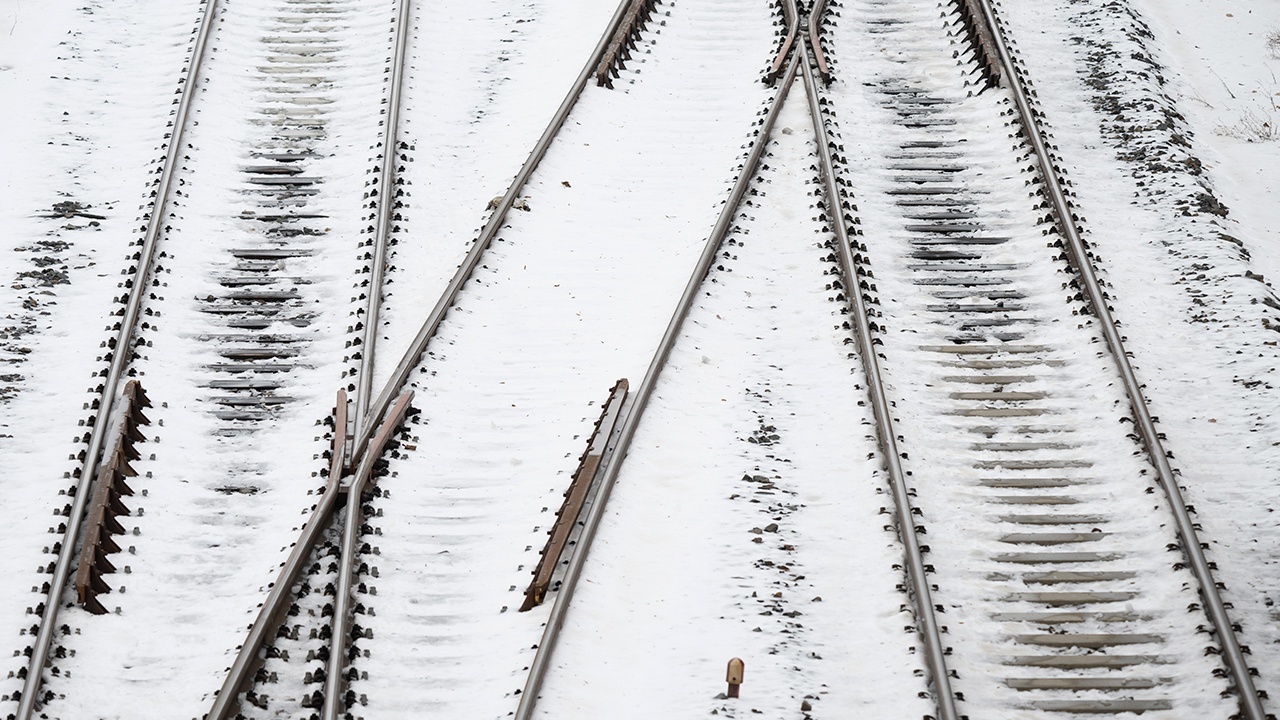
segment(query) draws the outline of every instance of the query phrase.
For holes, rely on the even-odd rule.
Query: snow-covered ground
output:
[[[758,81],[776,43],[777,10],[762,0],[667,0],[613,91],[589,89],[417,374],[417,419],[376,504],[377,586],[352,689],[368,698],[366,717],[500,716],[513,708],[546,608],[518,615],[519,593],[595,414],[617,377],[639,380],[770,94]],[[713,272],[661,383],[615,493],[540,705],[544,716],[918,717],[929,712],[894,564],[855,360],[847,356],[824,286],[811,139],[797,87],[728,255]],[[352,0],[313,3],[325,20],[306,29],[341,42],[312,92],[330,101],[308,173],[322,177],[307,211],[328,215],[309,239],[310,257],[282,263],[314,319],[296,332],[305,354],[279,393],[292,399],[250,435],[218,416],[212,369],[224,331],[205,311],[232,250],[262,240],[243,172],[286,104],[268,82],[282,17],[306,15],[307,2],[223,3],[209,80],[198,101],[182,196],[163,248],[163,272],[137,368],[155,404],[111,593],[101,618],[69,610],[49,717],[196,717],[205,709],[319,482],[333,390],[347,381],[363,243],[365,192],[392,4]],[[1088,237],[1265,690],[1280,680],[1280,426],[1276,423],[1280,6],[1260,0],[1009,1],[1001,7],[1072,180]],[[0,715],[11,709],[55,533],[199,3],[0,0],[0,636],[16,655],[0,666]],[[382,380],[585,60],[615,3],[581,1],[418,5],[402,133],[407,169],[377,371]],[[859,135],[865,79],[885,76],[893,49],[836,44],[845,152],[870,159],[884,138]],[[898,365],[903,414],[919,423],[912,460],[933,459],[962,475],[969,451],[946,424],[927,422],[931,392],[912,387],[925,370]],[[987,628],[954,628],[960,687],[975,705],[989,700],[978,679],[999,640]],[[969,552],[988,542],[937,548],[938,583],[991,570]],[[1116,399],[1100,357],[1074,358],[1084,369],[1067,397]],[[867,222],[893,236],[875,171],[853,182]],[[964,534],[964,521],[944,521],[932,509],[962,502],[920,486],[930,532]],[[747,659],[747,684],[739,703],[719,700],[725,659]],[[1214,718],[1221,704],[1207,670],[1169,671],[1205,684],[1197,712]],[[996,198],[998,224],[1028,212],[1013,196]],[[1091,439],[1109,457],[1133,452],[1128,442]],[[1118,474],[1137,474],[1137,460],[1098,461]],[[932,80],[956,72],[950,57],[932,63]],[[281,698],[315,689],[282,677]],[[282,701],[264,717],[307,717]],[[837,27],[848,29],[857,5],[847,0]]]

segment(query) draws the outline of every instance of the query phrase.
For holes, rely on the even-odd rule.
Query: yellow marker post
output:
[[[743,681],[745,666],[744,661],[739,658],[732,658],[728,663],[726,674],[726,680],[728,684],[727,696],[730,698],[739,698],[739,688]]]

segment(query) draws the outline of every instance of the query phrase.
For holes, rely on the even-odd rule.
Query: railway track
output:
[[[874,444],[857,409],[861,393],[847,379],[858,363],[831,328],[840,326],[838,266],[828,245],[833,238],[815,209],[822,192],[816,139],[799,71],[802,55],[788,51],[775,78],[778,89],[737,182],[691,276],[648,372],[635,391],[613,452],[628,461],[610,466],[619,486],[587,571],[590,581],[579,588],[536,706],[540,715],[592,715],[622,701],[635,716],[690,713],[789,715],[810,710],[839,717],[854,706],[878,717],[928,712],[926,703],[902,697],[903,681],[920,666],[897,622],[866,624],[848,621],[901,601],[894,586],[901,578],[874,514],[864,523],[850,520],[878,502],[872,486],[851,487],[845,474],[850,467],[874,475]],[[748,658],[744,705],[710,698],[719,679],[711,676],[733,653]],[[665,688],[659,697],[625,681],[631,672]],[[850,575],[832,564],[854,567],[860,590],[847,586]],[[645,503],[654,494],[680,497],[676,504]],[[854,658],[871,653],[877,657],[876,668],[859,665]],[[652,559],[680,557],[680,568]],[[530,686],[521,709],[532,707]]]
[[[929,540],[938,607],[948,610],[948,661],[959,703],[1008,708],[1011,718],[1033,711],[1104,715],[1121,712],[1231,714],[1260,719],[1264,712],[1200,543],[1092,267],[1062,161],[1053,154],[1022,70],[1008,51],[1003,29],[988,3],[959,4],[949,23],[939,23],[932,7],[906,8],[871,2],[843,8],[836,33],[848,27],[882,53],[892,48],[894,62],[856,58],[874,79],[864,92],[831,93],[834,114],[871,109],[885,119],[887,143],[858,145],[878,170],[865,180],[852,179],[852,194],[863,202],[860,234],[890,247],[861,246],[884,355],[886,385],[893,389],[903,465],[910,471]],[[968,25],[972,58],[952,70],[950,84],[938,81],[953,52],[954,27]],[[1007,126],[1015,157],[989,132]],[[939,690],[940,717],[959,713]],[[1207,696],[1200,688],[1217,678],[1223,697]],[[1036,191],[1029,198],[1019,189],[1030,174]],[[1000,87],[978,94],[971,89],[997,80]],[[1214,628],[1208,642],[1194,643],[1205,627]],[[1209,645],[1204,653],[1185,652],[1192,643]],[[1179,560],[1160,562],[1167,551],[1181,552]],[[1091,346],[1107,349],[1083,356],[1078,348]]]
[[[343,466],[371,463],[379,454],[360,453],[368,441],[353,427],[349,452],[335,451],[329,485],[272,591],[208,718],[227,717],[234,711],[250,716],[296,711],[299,705],[324,716],[415,713],[423,707],[448,708],[475,697],[476,674],[493,690],[495,667],[476,668],[474,658],[494,656],[461,646],[462,641],[492,645],[494,652],[510,654],[515,647],[503,640],[509,636],[476,637],[474,627],[487,615],[485,606],[456,607],[458,599],[486,592],[474,582],[477,565],[497,579],[512,571],[479,558],[497,558],[532,543],[514,540],[489,508],[475,505],[478,497],[490,497],[484,486],[509,487],[498,512],[526,514],[538,501],[506,483],[455,486],[452,473],[475,473],[451,458],[449,447],[463,437],[433,438],[434,460],[447,459],[444,470],[414,460],[421,430],[414,426],[401,440],[409,452],[393,452],[387,473],[371,493],[341,479]],[[492,248],[505,225],[518,223],[509,212],[520,203],[527,184],[547,184],[533,174],[549,146],[566,142],[558,135],[591,80],[598,76],[606,50],[617,47],[616,36],[640,37],[624,25],[629,18],[644,19],[629,2],[621,3],[599,45],[514,182],[495,204],[494,213],[373,403],[369,417],[378,418],[403,389],[431,398],[420,405],[429,416],[450,410],[432,378],[462,314],[463,328],[488,324],[470,319],[467,284],[477,281],[507,254]],[[580,328],[548,326],[544,320],[536,351],[544,354],[583,342]],[[446,483],[429,496],[395,478],[423,476]],[[342,505],[342,532],[326,528],[330,508]],[[722,22],[727,9],[720,9],[695,22]],[[542,455],[538,467],[560,467],[560,459]],[[623,66],[621,80],[634,85],[635,68]],[[693,93],[706,79],[692,78],[681,94]],[[493,703],[504,703],[508,693],[481,693]],[[478,431],[476,442],[492,444],[498,437]],[[535,364],[553,372],[561,364],[548,359]],[[391,575],[379,572],[388,562],[401,570]],[[537,625],[523,618],[517,621],[526,633]],[[314,554],[309,548],[322,534],[328,536]],[[413,587],[437,588],[424,599]],[[501,409],[490,408],[484,415],[491,423]],[[421,682],[426,662],[434,681]],[[659,130],[648,117],[643,132]],[[645,52],[651,41],[637,44],[636,53]],[[335,449],[347,445],[338,430]],[[362,496],[359,506],[341,498]],[[563,384],[568,378],[556,372],[553,381]],[[722,53],[715,59],[722,64],[733,56]],[[504,433],[500,444],[510,446],[513,440]],[[419,567],[421,557],[439,558]],[[642,65],[645,59],[633,58],[628,65]],[[613,132],[606,123],[594,132]],[[565,190],[577,183],[556,181]],[[698,29],[683,42],[697,41]],[[472,452],[482,457],[494,451]]]
[[[544,697],[553,712],[592,704],[568,698],[592,623],[613,623],[590,608],[627,606],[614,588],[636,593],[621,570],[644,536],[630,529],[628,547],[605,532],[599,585],[582,593],[583,621],[568,619],[568,602],[614,481],[643,485],[649,473],[674,490],[685,476],[663,468],[661,444],[702,458],[692,472],[707,481],[696,498],[707,509],[729,496],[733,510],[702,541],[751,524],[748,553],[718,549],[740,594],[699,611],[763,656],[777,713],[854,703],[818,651],[848,660],[878,650],[886,659],[859,681],[885,710],[935,712],[938,718],[1144,714],[1266,717],[1239,642],[1107,307],[1064,175],[994,11],[981,0],[912,4],[851,0],[838,9],[779,7],[781,51],[762,74],[776,88],[736,172],[738,179],[646,371],[608,439],[587,526],[550,607],[519,617],[505,585],[529,570],[502,560],[547,529],[532,510],[563,488],[540,489],[589,427],[592,384],[650,343],[640,338],[576,356],[629,306],[649,331],[692,251],[676,243],[646,255],[610,254],[568,241],[545,254],[525,249],[585,214],[579,233],[617,229],[618,189],[591,176],[586,125],[620,109],[684,118],[678,134],[723,134],[766,89],[714,106],[704,126],[676,111],[712,86],[748,87],[762,75],[727,63],[772,34],[768,18],[728,6],[623,1],[579,78],[394,369],[377,359],[385,344],[384,288],[405,185],[398,177],[413,145],[398,135],[412,10],[408,0],[394,4],[387,95],[366,195],[361,278],[344,363],[308,364],[339,337],[307,334],[323,317],[308,286],[342,274],[324,262],[333,217],[325,177],[334,77],[364,68],[337,40],[357,2],[298,0],[269,15],[255,141],[233,187],[252,241],[226,248],[210,291],[186,309],[162,304],[176,261],[161,237],[216,228],[185,208],[202,189],[198,145],[223,141],[217,134],[182,136],[196,92],[184,93],[136,262],[100,395],[100,417],[108,417],[125,374],[149,375],[179,408],[160,401],[160,425],[197,426],[205,441],[179,436],[180,455],[221,443],[227,454],[253,449],[319,402],[314,380],[340,368],[344,383],[326,436],[287,435],[290,445],[326,452],[323,488],[304,478],[283,481],[249,460],[197,481],[229,501],[212,514],[250,515],[279,539],[291,520],[246,511],[260,492],[318,496],[206,718],[452,714],[478,706],[527,718]],[[58,622],[108,423],[93,428],[36,636],[16,718],[57,709],[71,678],[162,662],[162,653],[119,646],[135,628],[127,611],[107,642],[76,646],[84,621]],[[733,442],[710,448],[642,425],[647,405],[679,417],[683,393],[708,405],[738,382],[700,386],[698,366],[719,364],[704,347],[756,349],[746,390],[715,417],[732,429]],[[203,396],[174,390],[191,372],[168,373],[148,357],[161,312],[206,318]],[[842,487],[848,467],[883,480],[881,504],[906,554],[898,566],[870,535],[840,534],[841,510],[875,504]],[[804,405],[852,371],[861,371],[872,410],[859,417],[849,386],[831,393],[845,408],[826,413],[846,436],[875,431],[828,459],[793,438],[821,431]],[[827,532],[841,542],[877,595],[861,606],[828,562],[808,552]],[[810,358],[769,348],[765,337],[801,344],[827,323],[819,297],[838,307],[816,373],[797,372]],[[760,253],[757,236],[784,236],[803,198],[812,198],[811,246]],[[596,317],[567,319],[541,307],[509,319],[510,299],[541,293],[554,308],[560,286]],[[837,612],[864,615],[897,598],[908,633],[841,626]],[[185,88],[210,78],[197,71],[218,10],[208,4]],[[698,59],[706,77],[671,72],[709,35],[724,45]],[[707,661],[696,622],[656,613],[687,632],[680,651]],[[482,359],[512,348],[533,370],[509,365],[509,388]],[[209,604],[221,627],[247,595],[241,586]],[[911,703],[882,690],[913,670],[922,680]],[[677,136],[644,116],[631,127],[656,146]],[[693,201],[667,217],[681,231],[704,209]],[[629,630],[638,649],[661,631],[638,623]],[[840,119],[855,116],[876,133],[841,133]],[[164,558],[166,566],[201,555],[196,542]],[[139,611],[194,597],[180,587]],[[171,626],[202,623],[201,613],[170,612]],[[655,271],[621,291],[638,260]],[[575,148],[539,170],[551,143]],[[518,212],[545,197],[548,219]],[[246,577],[257,577],[288,548],[259,561]],[[203,657],[191,672],[206,678],[218,659]],[[812,286],[801,303],[782,279]],[[216,567],[237,556],[206,545]],[[726,477],[717,452],[744,467]],[[191,497],[188,508],[209,510],[209,497]],[[556,660],[557,632],[568,621],[568,635]],[[648,665],[656,675],[688,665]]]
[[[858,284],[850,320],[861,349],[901,538],[906,546],[908,586],[939,718],[956,718],[980,708],[991,716],[1148,714],[1182,718],[1189,712],[1262,718],[1265,713],[1185,502],[1124,351],[1081,231],[1061,159],[1051,152],[1041,118],[992,8],[979,2],[945,5],[866,2],[842,6],[830,47],[868,48],[853,61],[862,81],[820,91],[822,42],[811,36],[803,72],[817,126],[827,200],[844,216],[834,244],[844,275],[841,288]],[[684,304],[638,393],[640,413],[684,321]],[[837,120],[846,111],[881,131],[842,137]],[[643,624],[616,645],[655,650],[644,639],[659,629]],[[722,280],[706,263],[694,271],[690,291]],[[624,455],[639,412],[633,411],[616,452]],[[736,259],[714,236],[707,249]],[[593,599],[611,607],[627,601],[609,595]],[[626,583],[606,569],[597,581]],[[846,142],[858,153],[858,163],[845,156]],[[760,436],[778,440],[770,424]]]
[[[179,706],[196,701],[220,661],[206,652],[238,634],[237,608],[254,601],[257,583],[224,568],[273,564],[273,537],[284,537],[312,481],[294,467],[281,474],[263,449],[305,461],[313,439],[305,417],[313,387],[333,383],[332,362],[318,363],[314,358],[338,355],[339,334],[316,332],[333,321],[318,296],[334,297],[334,281],[351,271],[341,263],[361,209],[358,188],[326,188],[326,183],[357,150],[333,150],[334,135],[357,139],[372,152],[395,142],[394,134],[375,139],[376,118],[352,113],[361,106],[378,108],[375,83],[373,103],[354,90],[337,91],[345,76],[376,76],[385,62],[376,45],[387,33],[379,13],[360,3],[317,1],[248,8],[226,18],[216,2],[205,4],[167,138],[168,155],[157,167],[139,250],[132,256],[115,331],[95,406],[102,421],[86,434],[76,504],[64,511],[62,554],[51,566],[36,642],[26,651],[31,659],[15,716],[55,713],[109,712],[118,704],[138,718],[135,697],[87,698],[74,690],[80,683],[125,672],[139,693],[147,687]],[[103,480],[90,484],[101,461],[99,432],[107,432],[122,377],[142,376],[166,398],[156,403],[157,425],[178,425],[176,442],[166,429],[152,434],[153,444],[168,438],[179,458],[154,445],[140,467],[145,473],[133,518],[160,505],[160,523],[121,528],[113,515],[130,512],[112,495],[113,514],[82,510],[83,503],[101,496]],[[59,617],[79,535],[116,550],[126,542],[96,528],[105,521],[113,533],[130,533],[125,561],[140,569],[130,597],[120,575],[111,580],[115,594],[93,596],[77,581],[81,602],[93,612],[115,611],[117,621],[88,621],[74,610]],[[258,525],[254,534],[239,533],[222,520],[229,515]],[[170,285],[198,291],[190,303],[170,296]],[[206,467],[183,466],[183,452],[211,459]],[[371,315],[382,297],[378,287],[359,314]],[[158,663],[171,669],[161,678],[144,669]],[[110,573],[111,565],[99,550],[95,564]],[[196,246],[181,242],[186,235],[203,238]],[[385,232],[368,243],[385,248]],[[113,588],[92,577],[99,593]],[[193,535],[183,527],[186,522],[202,529]]]
[[[72,571],[76,547],[88,508],[99,459],[104,450],[109,424],[106,420],[116,400],[133,345],[133,337],[142,307],[147,278],[156,255],[164,209],[163,200],[168,197],[181,146],[177,138],[170,138],[154,193],[162,201],[150,207],[136,259],[135,272],[124,300],[122,316],[109,358],[96,406],[104,421],[95,423],[82,457],[83,464],[79,471],[61,542],[54,547],[57,554],[46,589],[46,599],[33,609],[40,617],[40,624],[31,628],[33,640],[24,653],[30,660],[23,676],[23,687],[16,699],[18,703],[16,718],[24,720],[33,716],[36,706],[54,700],[55,694],[42,688],[45,666],[49,661],[59,613]],[[190,69],[201,64],[213,26],[211,5],[206,7],[197,31],[185,78],[188,82],[196,78]],[[171,127],[179,129],[185,126],[195,92],[182,92]]]

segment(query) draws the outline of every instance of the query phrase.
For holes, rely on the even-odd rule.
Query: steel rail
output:
[[[1234,681],[1246,720],[1265,720],[1266,716],[1234,629],[1201,546],[1194,524],[1154,424],[1139,382],[1124,348],[1122,340],[1082,238],[1073,220],[1070,204],[1054,167],[1054,159],[1041,132],[1029,100],[1023,77],[1014,63],[1003,33],[1003,29],[989,0],[978,0],[1021,117],[1024,133],[1034,148],[1041,177],[1080,277],[1083,281],[1089,302],[1099,320],[1108,346],[1118,368],[1148,455],[1158,474],[1160,483],[1168,497],[1176,522],[1178,536],[1199,584],[1206,611],[1215,628],[1224,658]]]
[[[414,395],[412,390],[400,395],[386,417],[381,419],[374,442],[378,450],[366,454],[352,478],[351,486],[346,490],[346,516],[344,521],[330,641],[331,645],[326,667],[325,688],[321,720],[337,720],[342,711],[343,667],[346,663],[345,651],[351,628],[353,567],[355,561],[360,528],[363,522],[362,508],[364,488],[373,480],[374,465],[379,457],[381,448],[399,425]]]
[[[742,170],[710,234],[643,379],[635,391],[622,423],[615,432],[616,438],[602,463],[607,466],[600,480],[600,485],[584,523],[582,533],[550,614],[538,652],[530,668],[530,674],[514,720],[529,720],[549,664],[577,582],[612,489],[660,374],[678,338],[682,326],[729,229],[754,176],[799,64],[798,55],[794,55],[783,76],[783,83],[762,123]]]
[[[195,38],[191,57],[180,80],[182,88],[173,119],[169,125],[165,157],[158,180],[132,283],[114,346],[109,353],[111,358],[107,376],[99,393],[97,417],[83,461],[73,503],[44,605],[39,631],[34,645],[15,719],[30,720],[34,712],[64,591],[71,575],[71,565],[94,478],[108,427],[107,419],[116,400],[117,392],[132,351],[131,343],[154,260],[183,141],[184,134],[206,48],[214,25],[213,18],[218,8],[218,0],[205,0],[203,13]]]
[[[497,235],[520,192],[541,161],[570,112],[586,87],[630,5],[630,0],[621,0],[605,31],[582,70],[466,256],[368,412],[369,417],[380,417],[405,385],[450,308],[478,265],[481,257]],[[354,465],[359,462],[372,433],[372,426],[367,421],[356,435],[351,461]]]
[[[409,32],[409,23],[413,0],[398,0],[395,41],[390,82],[382,133],[382,160],[377,191],[377,213],[370,285],[368,290],[360,360],[356,381],[354,423],[354,434],[358,436],[364,425],[379,417],[366,414],[372,391],[374,362],[388,244],[391,233],[394,206],[398,133]]]
[[[205,720],[225,720],[232,715],[237,706],[239,693],[249,682],[259,662],[258,651],[282,621],[283,614],[293,593],[292,588],[325,528],[341,493],[342,452],[346,442],[347,412],[347,397],[344,389],[338,391],[330,471],[325,488],[293,549],[272,585],[267,598],[264,602],[221,687],[209,712],[204,716]]]
[[[956,720],[960,717],[951,686],[940,625],[936,616],[921,546],[916,529],[906,476],[903,469],[887,391],[882,378],[879,359],[874,343],[866,301],[858,275],[837,183],[836,170],[831,151],[832,140],[822,119],[817,83],[809,57],[805,53],[803,75],[820,158],[820,168],[827,200],[827,214],[836,237],[840,264],[844,279],[844,293],[853,308],[856,341],[862,358],[880,444],[894,501],[899,536],[904,546],[905,564],[919,630],[925,646],[926,663],[931,676],[939,720]]]

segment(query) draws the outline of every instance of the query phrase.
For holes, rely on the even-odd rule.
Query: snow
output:
[[[1280,95],[1280,45],[1275,41],[1280,30],[1280,7],[1269,3],[1199,1],[1151,2],[1144,0],[1136,5],[1157,36],[1167,66],[1175,79],[1172,96],[1196,132],[1197,148],[1215,185],[1229,202],[1237,234],[1248,241],[1262,272],[1271,277],[1280,271],[1280,260],[1276,248],[1276,225],[1272,208],[1278,185],[1275,169],[1280,156],[1277,99]]]
[[[1259,3],[1136,3],[1137,18],[1115,7],[1087,5],[1045,13],[1006,8],[1033,76],[1042,81],[1040,99],[1055,128],[1056,143],[1078,171],[1075,185],[1091,242],[1113,291],[1113,305],[1176,468],[1225,591],[1264,690],[1272,683],[1277,653],[1274,582],[1276,482],[1280,469],[1275,421],[1276,295],[1270,280],[1276,270],[1273,172],[1276,143],[1241,131],[1240,118],[1263,112],[1270,101],[1253,90],[1274,85],[1266,39],[1276,28],[1275,7]],[[1078,113],[1078,107],[1104,107],[1097,115]],[[1073,63],[1060,61],[1069,46]]]
[[[154,404],[116,565],[105,617],[64,609],[48,718],[200,717],[320,488],[334,391],[349,382],[360,315],[368,191],[393,3],[358,0],[223,2],[195,115],[136,369]],[[773,91],[758,82],[778,40],[778,11],[764,2],[672,0],[662,3],[613,91],[590,87],[525,191],[528,211],[515,209],[415,374],[415,413],[370,506],[355,681],[361,717],[501,717],[514,710],[548,607],[515,613],[552,515],[608,388],[620,376],[639,382]],[[835,301],[803,89],[793,87],[762,170],[662,376],[611,500],[539,704],[539,717],[919,717],[932,713],[901,570],[857,358]],[[1276,603],[1280,429],[1275,420],[1280,261],[1275,204],[1280,6],[1255,0],[1083,0],[1071,3],[1007,3],[999,8],[1035,85],[1131,351],[1264,689],[1273,689],[1280,658]],[[0,457],[7,521],[0,525],[0,634],[15,654],[0,671],[0,714],[9,714],[63,505],[132,253],[200,3],[0,0],[0,123],[6,138],[0,170]],[[895,184],[886,160],[902,137],[870,82],[902,76],[949,97],[989,228],[1014,234],[1042,227],[1006,128],[989,121],[1007,102],[1001,90],[964,98],[954,57],[889,43],[869,22],[891,15],[941,33],[938,7],[844,0],[832,32],[837,84],[829,90],[883,310],[886,365],[908,456],[918,496],[965,707],[974,717],[1024,717],[1025,704],[995,684],[1019,627],[988,621],[1017,582],[990,580],[1007,545],[967,419],[940,415],[967,374],[917,346],[946,344],[949,331],[919,306],[909,271],[890,263],[909,237],[885,193]],[[614,3],[481,0],[416,7],[402,139],[403,197],[375,371],[375,388],[398,358],[589,53]],[[1153,619],[1143,632],[1191,638],[1195,590],[1163,548],[1175,541],[1133,442],[1119,433],[1125,408],[1091,322],[1076,315],[1039,235],[992,250],[992,261],[1014,265],[1039,323],[1025,341],[1050,347],[1061,371],[1016,388],[1050,394],[1043,406],[1082,419],[1051,429],[1053,459],[1088,454],[1092,467],[1069,470],[1084,515],[1138,518],[1098,542],[1155,578],[1130,605]],[[269,242],[277,196],[245,190],[253,153],[310,144],[317,194],[287,202],[317,217],[273,277],[296,291],[298,366],[283,375],[285,403],[255,425],[219,417],[225,328],[208,310],[236,270],[232,251]],[[257,717],[308,717],[318,627],[332,570],[321,569],[299,602],[298,637],[279,640]],[[1230,715],[1202,643],[1155,647],[1178,684],[1174,717]],[[300,93],[318,98],[316,123],[281,124],[295,94],[275,81],[284,38],[329,46]],[[747,661],[742,700],[719,699],[726,660]]]

